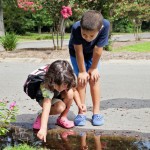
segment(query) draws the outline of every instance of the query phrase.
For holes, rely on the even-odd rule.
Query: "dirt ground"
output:
[[[69,57],[69,52],[67,47],[65,47],[64,50],[59,50],[41,49],[24,49],[12,51],[13,52],[0,51],[0,58],[4,58],[2,59],[9,58],[34,58],[51,59],[68,59]],[[133,52],[112,52],[106,51],[104,50],[101,59],[102,57],[102,60],[119,59],[143,59],[150,60],[150,53],[146,52],[145,53]],[[126,42],[115,42],[112,44],[113,48],[113,49],[124,46],[128,45],[132,45],[136,43],[136,41],[130,41]],[[141,40],[137,42],[144,42],[145,40]],[[147,41],[150,41],[150,40],[146,40]]]

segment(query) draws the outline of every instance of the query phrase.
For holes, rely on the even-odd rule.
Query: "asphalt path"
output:
[[[52,40],[43,40],[41,41],[37,41],[23,42],[19,42],[17,46],[17,49],[34,48],[48,48],[53,47],[53,45]],[[119,35],[112,35],[112,39],[110,40],[114,41],[118,41],[123,42],[135,40],[134,34],[121,34]],[[140,35],[141,39],[150,39],[150,33],[141,33]],[[65,39],[63,43],[64,46],[67,46],[69,42],[69,40]]]
[[[16,49],[32,49],[39,48],[37,49],[42,48],[49,48],[53,47],[53,43],[52,40],[35,40],[33,41],[28,41],[22,42],[18,42]],[[135,40],[135,38],[134,34],[120,34],[116,35],[112,35],[111,40],[114,41],[118,41],[122,42],[131,41]],[[141,39],[150,39],[150,33],[148,32],[144,33],[140,33],[139,35]],[[65,39],[63,43],[63,46],[67,46],[69,41],[70,40]],[[4,51],[4,49],[0,44],[0,51]],[[55,42],[56,44],[56,41]],[[59,44],[60,46],[60,43]]]
[[[113,60],[111,61],[102,61],[101,66],[101,107],[100,105],[101,114],[103,114],[105,119],[105,124],[100,127],[95,127],[91,125],[92,108],[92,104],[89,87],[87,87],[87,92],[86,103],[88,111],[87,116],[88,120],[86,126],[82,127],[75,127],[75,129],[84,129],[97,130],[108,134],[113,133],[120,134],[131,134],[137,136],[141,135],[143,136],[150,137],[150,73],[150,60]],[[41,109],[35,101],[30,99],[23,91],[23,85],[25,81],[28,74],[38,67],[51,62],[55,60],[30,59],[16,58],[11,59],[10,58],[6,59],[0,59],[0,80],[1,86],[0,95],[0,99],[7,100],[10,104],[12,101],[16,101],[19,108],[19,113],[17,117],[16,125],[21,126],[28,128],[32,128],[32,124],[37,114]],[[68,116],[72,121],[74,118],[77,114],[77,108],[74,102]],[[55,124],[57,116],[51,116],[49,120],[49,128],[56,128]]]

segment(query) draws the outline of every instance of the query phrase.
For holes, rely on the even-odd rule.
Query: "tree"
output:
[[[41,30],[43,26],[51,26],[52,24],[52,20],[49,16],[49,15],[45,9],[40,9],[42,10],[38,10],[34,13],[32,13],[32,18],[35,25],[36,26],[38,27],[38,33],[41,34]]]
[[[32,19],[31,18],[31,14],[30,12],[26,12],[25,14],[24,10],[18,8],[17,3],[17,1],[15,0],[7,0],[3,1],[3,7],[4,17],[4,21],[5,31],[8,32],[13,32],[19,34],[25,34],[26,31],[30,29],[30,30],[34,27],[34,23]]]
[[[4,28],[3,15],[3,2],[4,1],[0,0],[0,36],[3,35],[4,35]]]
[[[53,39],[54,49],[62,49],[63,45],[64,34],[65,30],[65,25],[66,19],[72,15],[71,7],[68,6],[69,2],[69,0],[58,0],[60,1],[52,0],[48,0],[50,1],[44,0],[17,0],[18,6],[21,9],[28,12],[31,12],[35,24],[38,26],[39,32],[41,32],[41,29],[42,25],[49,25],[49,27],[52,23],[53,28],[52,35]],[[57,46],[55,43],[55,32],[56,34]],[[59,39],[61,39],[61,46],[59,46]]]
[[[43,8],[45,8],[46,9],[48,13],[50,18],[52,18],[53,23],[52,26],[52,33],[54,49],[58,50],[63,48],[63,42],[65,30],[65,26],[67,18],[71,16],[72,14],[71,7],[72,5],[74,0],[63,0],[55,1],[57,0],[52,0],[46,1],[48,0],[43,0],[42,5],[43,3]],[[56,44],[55,41],[55,33],[56,35]]]
[[[139,34],[140,29],[143,21],[149,21],[150,19],[150,8],[149,10],[150,1],[148,0],[108,0],[110,1],[106,1],[105,6],[106,9],[109,10],[110,14],[110,20],[112,20],[112,22],[120,18],[128,18],[134,25],[135,36],[135,40],[139,40],[140,39]]]

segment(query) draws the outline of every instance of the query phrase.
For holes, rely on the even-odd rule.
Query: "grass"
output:
[[[127,51],[130,52],[150,52],[150,42],[145,42],[143,43],[139,43],[132,45],[120,47],[120,48],[113,50],[115,52]]]
[[[52,39],[52,34],[50,33],[44,33],[40,34],[36,33],[27,33],[24,35],[17,35],[18,40],[20,41],[24,41],[39,40],[48,40]],[[70,37],[70,34],[68,33],[66,33],[64,38],[67,39],[71,38]],[[56,36],[55,37],[56,39]]]
[[[24,144],[16,146],[12,147],[9,147],[9,146],[4,149],[5,150],[37,150],[37,148],[32,147],[27,145],[28,144]],[[44,150],[42,148],[38,148],[38,149],[39,150]]]

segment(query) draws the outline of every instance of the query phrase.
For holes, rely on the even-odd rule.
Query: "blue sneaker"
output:
[[[104,124],[104,117],[102,115],[98,114],[94,114],[92,117],[92,125],[95,126],[100,126]]]
[[[86,122],[86,116],[82,114],[78,114],[75,118],[74,120],[74,124],[77,126],[85,126]]]

